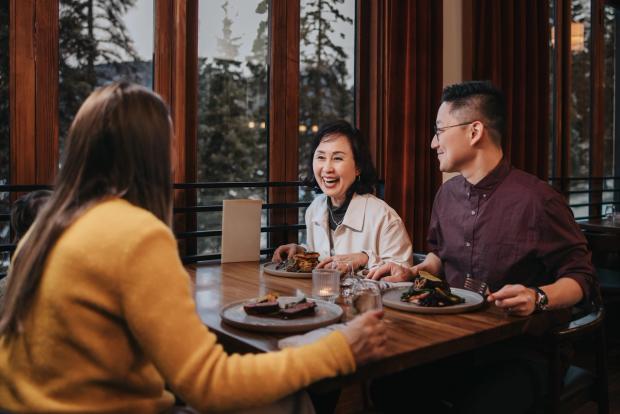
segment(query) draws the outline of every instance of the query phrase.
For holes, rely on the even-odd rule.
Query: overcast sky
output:
[[[259,23],[263,19],[267,19],[266,14],[260,15],[255,12],[259,0],[229,0],[228,15],[233,22],[232,27],[233,37],[240,37],[239,58],[245,61],[244,57],[250,54]],[[134,41],[136,49],[141,59],[150,60],[153,52],[154,17],[153,0],[136,0],[136,6],[127,13],[125,21],[130,34]],[[224,12],[221,7],[225,0],[199,0],[199,35],[198,48],[199,56],[212,58],[217,56],[217,38],[222,36],[222,21],[224,17]],[[350,76],[349,83],[353,83],[354,47],[354,26],[349,24],[337,24],[335,32],[344,34],[344,40],[338,36],[333,40],[345,49],[349,57],[347,64]],[[355,0],[348,0],[341,8],[342,13],[354,19]],[[302,0],[302,14],[305,0]]]

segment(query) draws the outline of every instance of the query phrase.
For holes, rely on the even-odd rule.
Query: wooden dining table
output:
[[[607,219],[591,219],[584,221],[579,221],[578,223],[581,229],[586,231],[600,233],[606,233],[615,235],[620,236],[620,217],[613,220]]]
[[[358,368],[356,373],[347,377],[324,381],[317,387],[327,389],[355,381],[365,380],[394,373],[409,368],[434,361],[522,335],[526,333],[537,335],[546,330],[550,323],[558,322],[545,313],[527,317],[511,316],[493,305],[487,305],[471,312],[456,314],[418,314],[385,308],[384,320],[387,326],[388,338],[387,352],[383,358]],[[219,311],[227,304],[241,300],[249,299],[272,292],[288,296],[297,296],[301,293],[311,296],[311,280],[273,276],[262,272],[259,262],[225,263],[213,263],[194,267],[190,271],[195,281],[195,300],[200,317],[207,327],[216,334],[220,342],[228,352],[255,353],[274,351],[278,350],[278,341],[287,335],[253,332],[233,327],[222,321]]]

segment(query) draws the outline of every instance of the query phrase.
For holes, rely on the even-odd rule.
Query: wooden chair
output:
[[[583,316],[576,318],[567,325],[554,331],[550,336],[552,351],[550,367],[550,413],[572,413],[587,404],[593,402],[597,404],[599,414],[605,414],[609,413],[608,378],[606,356],[606,348],[603,323],[605,315],[603,308],[601,307]],[[569,366],[566,373],[562,373],[561,354],[560,350],[565,344],[588,339],[595,357],[594,369],[587,369],[574,365]]]

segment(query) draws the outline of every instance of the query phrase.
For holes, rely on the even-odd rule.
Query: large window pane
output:
[[[604,8],[604,117],[604,132],[603,175],[607,177],[620,177],[620,133],[615,122],[619,113],[617,89],[619,80],[616,76],[616,69],[620,59],[616,46],[620,36],[619,25],[620,10],[609,6]],[[603,190],[620,190],[620,179],[606,179],[603,184]],[[603,193],[603,202],[620,202],[620,192],[607,191]],[[604,204],[602,210],[603,214],[608,204]],[[615,208],[620,210],[620,204]]]
[[[121,79],[152,87],[153,23],[153,0],[60,0],[59,29],[60,44],[59,53],[60,86],[59,95],[59,127],[61,152],[68,128],[75,114],[84,100],[94,88],[110,82]]]
[[[588,177],[590,173],[589,163],[591,114],[590,113],[591,87],[591,0],[572,0],[571,42],[572,64],[571,90],[570,149],[569,177]],[[589,195],[585,193],[571,194],[569,204],[580,204],[589,202]],[[570,190],[589,190],[589,180],[571,180],[570,185]],[[584,217],[589,215],[588,206],[573,208],[576,217]]]
[[[267,159],[268,147],[268,21],[269,9],[267,0],[199,1],[198,62],[199,66],[198,103],[198,160],[197,177],[200,182],[267,181],[269,176]],[[246,188],[230,188],[226,189],[200,190],[198,194],[198,203],[202,205],[220,204],[223,199],[252,198],[267,200],[266,189]],[[221,213],[198,213],[198,230],[217,230],[221,228]],[[199,238],[198,249],[201,254],[220,252],[220,237]],[[264,234],[261,239],[261,247],[266,247],[266,238]],[[263,226],[267,218],[263,213]]]
[[[9,169],[10,153],[9,148],[10,142],[9,127],[10,123],[9,100],[9,7],[10,1],[0,1],[0,184],[7,184],[9,180]],[[5,221],[0,221],[0,244],[8,244],[10,235],[9,232],[9,223]],[[0,214],[7,214],[9,211],[9,200],[7,192],[0,192]],[[5,273],[8,267],[8,253],[0,253],[0,274]]]
[[[354,68],[355,46],[355,0],[301,0],[300,21],[300,80],[299,141],[299,167],[302,177],[306,172],[306,166],[310,157],[312,136],[317,132],[320,125],[331,120],[344,119],[352,123],[354,122]],[[311,201],[314,195],[301,187],[299,195],[301,200]],[[299,212],[299,222],[304,223],[304,211]],[[305,239],[305,232],[300,232],[300,242]]]

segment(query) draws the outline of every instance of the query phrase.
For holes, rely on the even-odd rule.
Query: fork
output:
[[[488,285],[486,282],[471,278],[471,277],[467,276],[465,280],[464,287],[466,289],[477,293],[484,297],[488,296]]]

